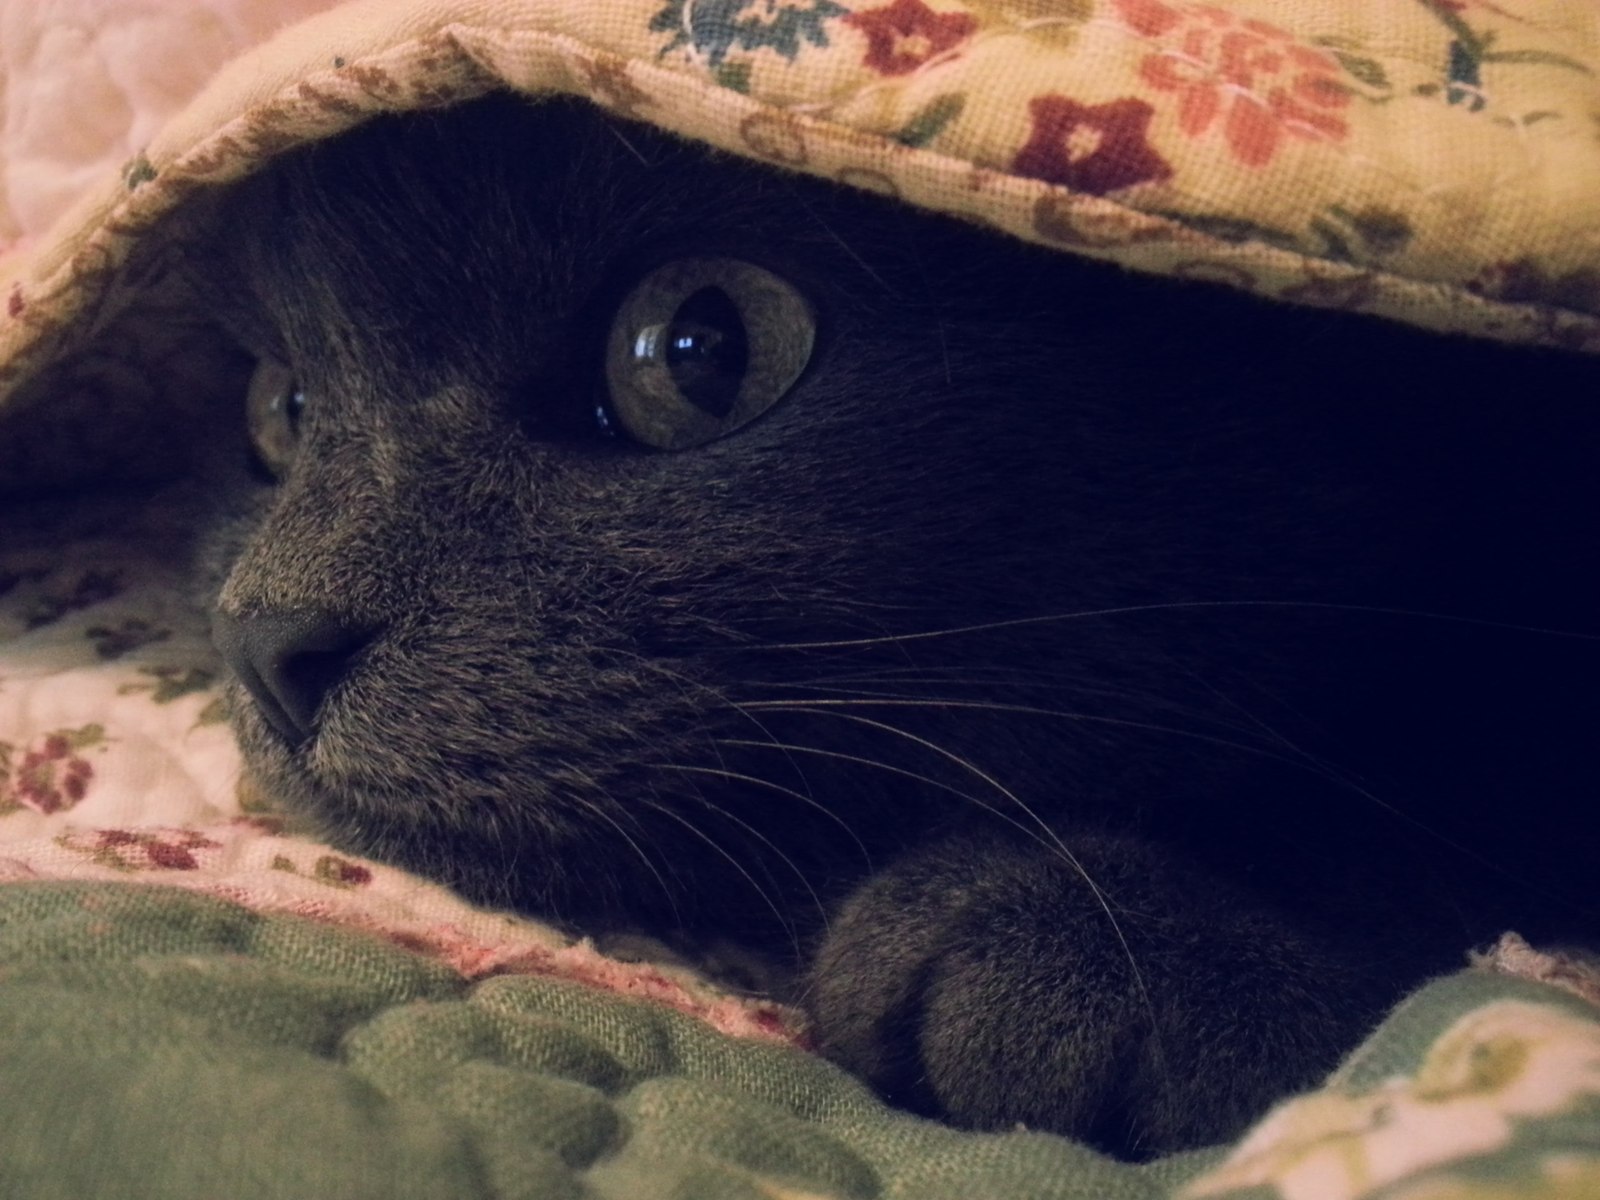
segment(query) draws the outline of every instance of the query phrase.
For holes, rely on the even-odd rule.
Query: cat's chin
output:
[[[523,913],[590,935],[614,931],[674,931],[685,936],[729,936],[749,945],[793,953],[799,928],[771,896],[782,879],[753,855],[722,853],[694,823],[694,805],[675,813],[664,793],[632,805],[619,800],[635,790],[564,792],[559,777],[499,790],[467,773],[423,775],[408,772],[403,748],[378,746],[361,772],[339,771],[355,754],[350,730],[327,730],[305,749],[290,748],[234,684],[232,723],[243,755],[249,790],[261,805],[286,817],[286,830],[441,883],[474,903]],[[783,860],[812,906],[822,903],[791,860]],[[748,903],[728,905],[728,896],[748,895]],[[342,742],[330,751],[322,739]]]
[[[617,907],[604,881],[578,877],[571,867],[575,861],[593,861],[596,831],[561,814],[578,803],[526,794],[512,798],[465,777],[429,786],[424,780],[396,783],[393,756],[382,756],[391,776],[387,786],[375,787],[358,773],[327,771],[315,743],[305,749],[290,749],[243,696],[234,695],[232,724],[244,758],[245,790],[260,805],[285,817],[287,833],[313,838],[347,852],[420,874],[443,883],[472,901],[564,919]]]

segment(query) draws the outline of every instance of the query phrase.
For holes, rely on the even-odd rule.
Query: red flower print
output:
[[[317,860],[313,868],[313,873],[316,878],[331,885],[345,888],[364,886],[372,882],[372,873],[367,867],[335,855],[324,855]]]
[[[74,831],[55,839],[64,848],[84,853],[95,863],[122,871],[197,870],[201,864],[195,852],[220,848],[220,843],[196,831],[176,828],[161,828],[144,830],[109,829]]]
[[[1147,143],[1147,129],[1154,110],[1146,101],[1129,98],[1089,106],[1059,95],[1036,96],[1029,104],[1032,134],[1011,163],[1014,173],[1069,187],[1075,191],[1098,196],[1139,183],[1163,181],[1173,175],[1170,165]]]
[[[1164,44],[1141,61],[1140,76],[1157,89],[1177,93],[1178,128],[1191,138],[1202,136],[1218,123],[1232,155],[1245,166],[1260,167],[1272,160],[1285,136],[1339,141],[1349,133],[1347,123],[1334,113],[1350,104],[1350,91],[1342,81],[1340,64],[1329,54],[1296,41],[1292,35],[1264,21],[1249,19],[1211,5],[1176,5],[1157,0],[1113,0],[1122,22],[1143,36]]]
[[[83,800],[94,777],[93,764],[76,752],[101,744],[106,740],[103,726],[91,725],[76,729],[61,729],[48,734],[33,748],[27,749],[13,762],[13,747],[0,743],[0,813],[24,807],[46,815],[69,810]]]
[[[1148,37],[1160,36],[1183,22],[1183,17],[1181,13],[1160,0],[1116,0],[1116,6],[1124,22],[1136,31]]]
[[[965,13],[937,13],[920,0],[895,0],[887,7],[848,14],[842,21],[860,30],[869,39],[865,63],[883,75],[892,76],[909,74],[935,57],[947,52],[971,36],[977,25],[975,18]]]

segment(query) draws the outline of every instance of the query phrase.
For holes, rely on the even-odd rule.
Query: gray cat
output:
[[[253,775],[336,844],[438,877],[471,897],[585,928],[734,941],[795,962],[822,1049],[905,1107],[985,1129],[1027,1122],[1136,1158],[1230,1136],[1284,1091],[1314,1082],[1405,989],[1509,926],[1537,939],[1595,935],[1597,636],[1595,363],[1445,339],[1099,268],[885,201],[731,160],[571,103],[492,98],[442,114],[392,117],[284,159],[225,198],[203,272],[218,319],[255,360],[212,542],[216,638],[236,677],[234,722]]]

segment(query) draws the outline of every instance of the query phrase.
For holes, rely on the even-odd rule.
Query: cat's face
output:
[[[401,860],[482,896],[574,913],[611,904],[682,909],[696,876],[756,872],[755,887],[781,895],[800,886],[762,839],[804,858],[810,841],[831,846],[897,785],[893,774],[865,772],[823,812],[816,782],[843,777],[836,760],[770,747],[790,741],[848,749],[867,740],[853,715],[815,717],[797,734],[785,716],[741,704],[819,698],[808,682],[853,674],[888,679],[920,658],[907,650],[770,649],[775,644],[859,639],[970,622],[972,612],[1026,615],[1011,599],[1032,593],[1026,552],[1007,550],[1019,525],[1076,533],[1052,493],[1067,490],[1053,447],[1084,437],[1052,394],[1018,422],[1012,392],[1048,347],[1008,319],[1013,303],[1046,283],[1004,267],[954,278],[937,263],[942,227],[901,221],[899,210],[725,162],[707,170],[704,155],[576,108],[492,102],[463,114],[383,125],[285,164],[238,196],[225,227],[247,232],[227,274],[241,285],[230,324],[262,359],[249,402],[256,452],[275,479],[243,493],[247,512],[220,541],[228,571],[217,605],[241,675],[273,676],[267,695],[236,691],[236,722],[252,772],[345,845]],[[1003,496],[984,465],[999,462],[1026,482]]]
[[[272,479],[236,485],[233,516],[217,535],[219,637],[236,668],[235,722],[252,773],[337,842],[444,878],[476,897],[578,918],[620,911],[693,920],[698,896],[734,897],[758,924],[768,899],[784,910],[949,806],[1006,806],[989,784],[1034,807],[1068,792],[1087,805],[1154,771],[1186,772],[1194,738],[1159,756],[1122,739],[1137,725],[1188,719],[1211,683],[1125,625],[1040,620],[1120,604],[1301,594],[1302,561],[1347,499],[1323,474],[1343,461],[1322,416],[1361,375],[1358,363],[1310,378],[1292,367],[1298,343],[1321,336],[1322,318],[1296,315],[1266,341],[1240,325],[1256,311],[1207,292],[1200,330],[1178,331],[1166,293],[891,204],[723,160],[572,105],[491,100],[447,115],[383,122],[278,164],[223,210],[225,321],[261,360],[247,405],[256,453]],[[1027,722],[1018,712],[1091,711],[1096,725]]]

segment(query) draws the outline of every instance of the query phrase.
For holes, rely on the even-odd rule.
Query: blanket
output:
[[[1600,971],[1586,958],[1505,938],[1404,1002],[1317,1092],[1286,1100],[1238,1143],[1131,1167],[1036,1131],[966,1134],[894,1112],[810,1053],[798,1014],[668,962],[623,961],[538,922],[474,908],[432,884],[297,836],[242,780],[217,693],[219,670],[183,579],[182,510],[150,499],[158,482],[181,474],[207,407],[238,381],[177,283],[184,207],[292,146],[334,135],[377,112],[454,103],[495,88],[568,93],[751,158],[986,223],[1061,252],[1477,336],[1599,351],[1600,19],[1581,0],[1419,0],[1385,5],[1151,0],[189,0],[173,4],[0,2],[0,942],[0,1196],[74,1196],[1281,1197],[1285,1200],[1600,1198]],[[90,493],[114,481],[138,490],[107,500]]]

